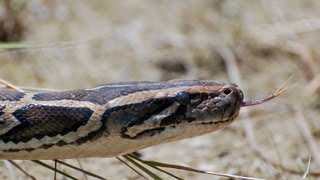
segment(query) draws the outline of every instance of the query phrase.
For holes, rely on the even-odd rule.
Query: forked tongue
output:
[[[269,101],[283,93],[285,90],[285,86],[286,88],[287,83],[285,84],[274,92],[274,93],[268,96],[258,99],[243,101],[241,105],[241,107],[252,106],[264,103]]]

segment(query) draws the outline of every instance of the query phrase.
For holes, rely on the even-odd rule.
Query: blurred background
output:
[[[308,168],[309,157],[311,157],[308,179],[320,178],[320,48],[320,2],[316,0],[237,0],[204,0],[200,1],[184,0],[168,1],[170,0],[144,1],[140,0],[104,1],[93,0],[89,1],[35,0],[0,0],[0,78],[19,86],[39,87],[63,90],[68,89],[86,88],[113,82],[138,80],[155,81],[174,79],[213,79],[223,81],[234,81],[242,88],[247,99],[254,99],[271,93],[293,77],[287,86],[287,91],[275,100],[259,106],[243,109],[239,118],[228,128],[204,136],[157,146],[142,150],[143,158],[188,166],[209,171],[271,179],[301,179]],[[83,168],[109,179],[139,179],[139,176],[115,158],[80,159]],[[24,169],[37,178],[53,179],[53,172],[29,161],[15,161]],[[27,177],[5,161],[0,161],[0,179],[22,179]],[[221,179],[216,177],[172,170],[174,174],[187,179]],[[69,170],[64,170],[81,179],[86,179],[80,172]],[[67,160],[68,163],[79,166],[76,160]]]

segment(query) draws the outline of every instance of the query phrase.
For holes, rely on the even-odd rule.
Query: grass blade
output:
[[[132,170],[143,178],[147,180],[147,178],[141,173],[129,164],[120,158],[118,157],[116,157],[120,162],[124,164]]]
[[[151,177],[157,180],[162,180],[162,178],[152,172],[137,162],[131,157],[127,155],[122,156],[131,163],[138,167],[139,168]]]
[[[76,180],[78,179],[74,177],[70,175],[69,175],[66,173],[56,169],[55,168],[48,165],[39,160],[33,160],[31,161],[42,166],[49,169],[54,171],[62,175],[64,175],[64,176],[74,180]]]
[[[80,168],[76,167],[72,165],[59,160],[53,160],[56,162],[60,164],[64,165],[68,167],[76,170],[85,174],[96,178],[99,179],[105,180],[106,179],[102,177],[93,173],[86,171]]]
[[[197,173],[213,175],[218,176],[232,178],[238,179],[253,180],[264,180],[259,178],[248,177],[233,175],[221,173],[211,172],[200,170],[184,166],[178,165],[170,164],[154,161],[147,161],[136,158],[138,157],[131,156],[131,158],[133,158],[137,160],[144,163],[145,164],[158,167],[171,168],[175,169],[188,171]]]
[[[28,177],[33,180],[37,180],[36,179],[35,177],[31,175],[19,166],[18,164],[11,160],[6,160],[9,162],[14,166],[20,170],[22,172]]]
[[[145,161],[136,156],[129,154],[131,155],[127,155],[134,159],[151,167],[168,175],[176,179],[181,180],[183,179],[171,173],[160,168],[156,166],[150,165],[152,164],[145,163]]]

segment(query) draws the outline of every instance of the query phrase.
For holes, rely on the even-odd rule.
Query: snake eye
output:
[[[176,99],[179,104],[185,105],[189,103],[190,101],[189,95],[188,93],[183,91],[184,92],[180,92],[176,95]]]

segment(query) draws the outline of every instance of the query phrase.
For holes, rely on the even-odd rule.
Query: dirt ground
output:
[[[211,79],[237,82],[248,100],[270,94],[293,77],[287,86],[287,91],[279,97],[263,105],[242,109],[240,116],[232,125],[223,130],[203,136],[156,146],[141,151],[144,159],[152,160],[183,165],[207,171],[269,179],[301,179],[307,171],[307,179],[320,179],[320,173],[320,36],[320,3],[316,0],[272,0],[248,1],[238,0],[205,0],[201,1],[183,0],[171,1],[167,0],[149,1],[136,0],[106,1],[37,0],[21,1],[15,0],[0,2],[0,22],[7,22],[5,26],[0,25],[0,32],[6,27],[17,27],[8,22],[13,22],[19,26],[13,39],[21,36],[22,43],[0,43],[0,78],[19,86],[50,88],[63,90],[92,87],[103,84],[121,81],[141,80],[154,81],[173,79]],[[84,169],[109,179],[142,179],[137,174],[115,158],[79,159]],[[53,179],[55,173],[30,161],[14,161],[26,171],[38,179]],[[7,161],[0,161],[0,179],[23,179],[27,178],[24,174]],[[168,170],[184,179],[222,179],[220,177],[175,170]],[[87,178],[81,173],[59,165],[60,169],[80,179]],[[79,167],[78,160],[65,160],[69,163]],[[166,179],[171,178],[161,173],[156,173]],[[308,163],[310,155],[311,159],[309,170]],[[4,19],[6,13],[12,15]],[[43,161],[52,165],[53,161]],[[57,179],[67,179],[59,175]]]

